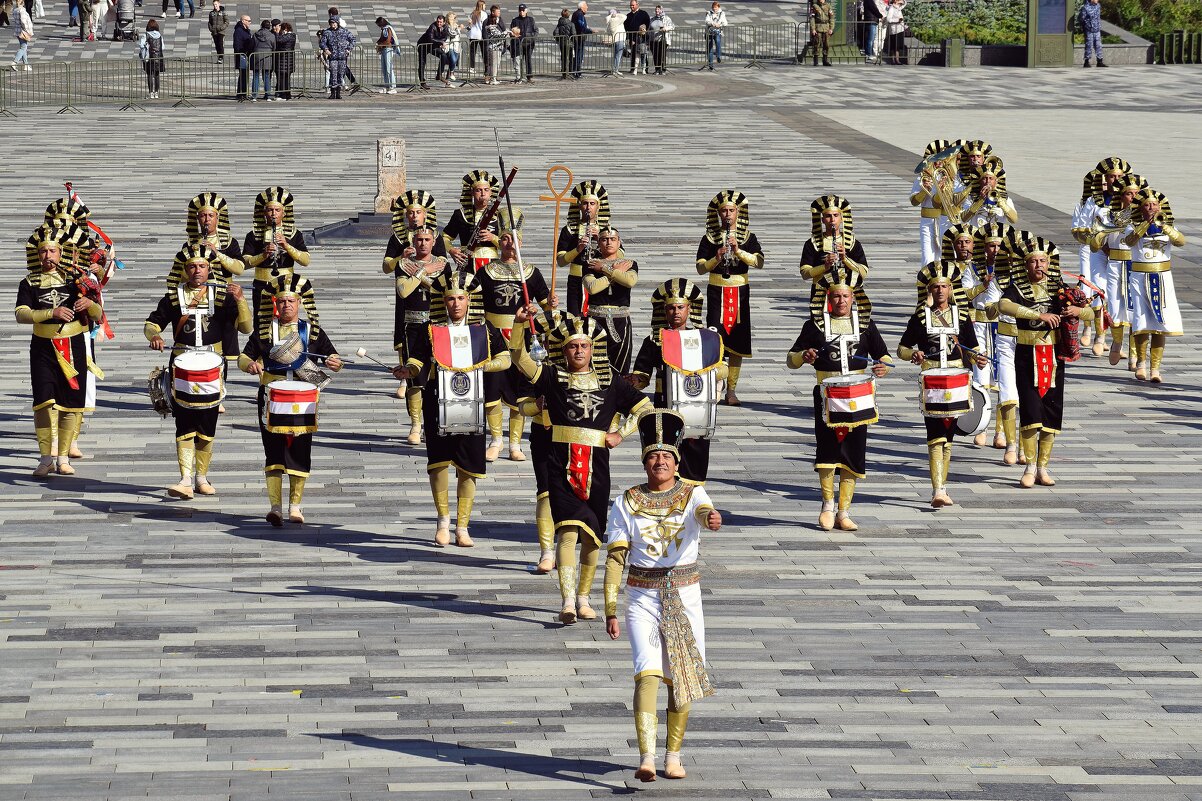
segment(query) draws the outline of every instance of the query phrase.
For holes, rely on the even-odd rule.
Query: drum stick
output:
[[[325,355],[317,354],[309,352],[302,352],[302,355],[318,360],[324,364],[330,357]],[[346,359],[342,359],[342,363],[345,365],[353,365],[356,363],[352,360]]]

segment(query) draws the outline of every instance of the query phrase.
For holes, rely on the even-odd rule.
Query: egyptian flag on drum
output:
[[[222,399],[222,365],[220,361],[212,366],[193,369],[181,366],[178,359],[173,366],[173,389],[175,402],[185,407],[200,408],[208,408],[219,404]]]
[[[466,326],[446,326],[430,325],[430,332],[433,358],[441,367],[456,370],[468,370],[476,368],[489,360],[489,349],[488,332],[486,326],[477,324]]]
[[[661,332],[662,357],[667,367],[688,373],[699,373],[717,365],[723,359],[723,346],[721,336],[711,329],[687,329],[677,330],[664,328]]]
[[[266,417],[266,428],[270,433],[293,435],[311,434],[317,431],[317,413],[319,390],[315,385],[306,382],[282,381],[268,385],[268,405]]]
[[[825,410],[826,422],[828,426],[848,429],[872,424],[878,421],[878,415],[875,403],[874,384],[872,380],[853,382],[823,382],[822,391],[825,401]]]
[[[945,372],[930,370],[922,374],[923,412],[927,416],[950,417],[969,412],[972,408],[971,397],[971,373],[966,370],[957,370]]]

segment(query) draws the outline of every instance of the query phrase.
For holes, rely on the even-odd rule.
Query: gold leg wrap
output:
[[[181,483],[187,483],[191,481],[195,471],[195,467],[197,460],[197,453],[194,440],[190,438],[177,440],[176,444],[177,450],[177,460],[181,477]]]
[[[1138,366],[1143,366],[1148,354],[1149,342],[1152,334],[1146,333],[1141,333],[1132,335],[1133,348]]]
[[[195,453],[195,474],[201,476],[207,476],[212,458],[214,440],[197,436],[194,441]]]
[[[1055,433],[1047,431],[1040,431],[1038,434],[1038,442],[1037,455],[1035,463],[1038,468],[1045,469],[1048,467],[1055,438]]]
[[[1164,334],[1151,334],[1150,359],[1150,370],[1159,370],[1161,367],[1166,342],[1166,338]]]
[[[59,455],[60,463],[69,459],[68,454],[77,437],[82,424],[83,415],[79,412],[65,412],[59,411],[58,416],[59,422],[58,426],[59,434]]]
[[[1017,403],[1006,403],[999,408],[999,415],[1002,421],[1002,429],[1008,445],[1014,444],[1018,441],[1017,432]]]
[[[676,703],[672,686],[668,687],[668,695],[666,751],[670,753],[679,754],[687,726],[691,704],[685,704],[679,707]]]
[[[943,452],[942,455],[941,485],[946,486],[949,474],[952,455],[952,442],[948,441],[942,445]]]
[[[634,715],[639,749],[641,757],[654,756],[656,752],[656,740],[658,724],[656,701],[661,678],[654,675],[640,676],[636,681],[633,703]]]
[[[457,506],[456,525],[460,528],[467,528],[469,523],[476,493],[476,478],[460,473],[457,476]]]
[[[503,413],[502,405],[498,403],[488,408],[487,413],[487,423],[492,439],[497,440],[501,438],[502,431]]]
[[[856,478],[847,471],[842,471],[839,488],[838,511],[845,512],[850,508],[854,494],[856,483]]]
[[[411,422],[420,425],[422,420],[422,391],[420,387],[410,387],[405,391],[405,396],[407,411]]]
[[[567,526],[560,530],[556,556],[558,581],[562,599],[566,606],[570,598],[574,600],[574,594],[577,584],[578,573],[576,551],[576,545],[579,534],[578,528],[574,526]]]
[[[269,499],[269,504],[273,507],[280,507],[282,503],[282,492],[283,474],[279,471],[273,471],[266,475],[266,486]]]
[[[1022,431],[1021,435],[1020,444],[1022,453],[1025,458],[1028,465],[1032,465],[1036,463],[1038,445],[1038,441],[1040,430],[1033,428]]]
[[[49,424],[51,432],[51,446],[50,455],[57,455],[58,442],[59,438],[59,413],[55,407],[51,406],[46,408],[49,415]]]
[[[741,372],[742,356],[730,355],[728,367],[727,390],[731,392],[735,391],[739,381]]]
[[[449,484],[448,467],[444,466],[430,472],[428,476],[436,509],[436,513],[439,518],[449,517]]]
[[[580,566],[576,591],[577,597],[587,597],[590,593],[597,567],[599,558],[600,549],[591,536],[582,536],[580,544]]]
[[[943,455],[943,447],[942,443],[936,443],[934,444],[928,444],[928,451],[929,473],[932,488],[938,490],[943,484],[942,477]]]
[[[520,446],[525,425],[525,418],[518,410],[511,410],[509,414],[508,425],[508,438],[510,447],[512,448]]]
[[[1101,309],[1095,309],[1095,317],[1093,323],[1095,334],[1099,341],[1103,338],[1105,333],[1104,320],[1104,315]]]
[[[833,501],[835,496],[835,489],[834,484],[835,472],[835,468],[821,468],[818,470],[822,499],[825,501]]]
[[[289,500],[290,506],[300,506],[302,502],[304,490],[307,478],[301,476],[289,475]]]
[[[34,411],[35,434],[38,442],[40,456],[48,457],[52,454],[54,441],[57,434],[56,427],[52,423],[57,423],[57,413],[48,406]]]
[[[1119,324],[1115,324],[1111,326],[1110,332],[1111,330],[1112,341],[1121,345],[1124,335],[1124,330],[1126,326]]]
[[[554,523],[551,514],[549,496],[543,496],[536,501],[536,528],[541,552],[548,552],[555,547]]]

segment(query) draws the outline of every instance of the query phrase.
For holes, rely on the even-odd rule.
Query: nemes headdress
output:
[[[1092,177],[1092,183],[1089,189],[1089,193],[1098,205],[1102,205],[1106,199],[1106,194],[1104,188],[1104,176],[1116,173],[1124,175],[1132,171],[1131,165],[1125,160],[1115,156],[1102,159],[1091,173]]]
[[[524,222],[524,212],[518,207],[513,207],[513,219],[511,219],[509,207],[503,207],[499,209],[497,216],[498,226],[498,236],[508,233],[515,233],[519,241],[522,237],[522,230]]]
[[[90,215],[90,211],[82,202],[74,198],[65,197],[54,200],[45,210],[44,221],[51,224],[60,224],[64,222],[72,222],[84,228]]]
[[[973,156],[989,156],[993,150],[991,145],[983,140],[977,139],[973,140],[966,140],[961,143],[961,154],[966,157]]]
[[[697,285],[684,278],[674,278],[656,287],[651,297],[652,307],[651,327],[653,340],[658,341],[659,332],[666,326],[664,307],[667,303],[685,302],[689,304],[688,324],[691,328],[703,328],[703,315],[704,293]]]
[[[962,284],[962,269],[957,261],[949,260],[940,260],[929,263],[918,272],[916,280],[917,297],[919,310],[929,303],[929,292],[931,285],[939,283],[946,283],[950,285],[952,291],[951,304],[957,307],[959,315],[962,319],[968,316],[969,303]]]
[[[829,194],[815,199],[810,205],[812,228],[812,240],[816,246],[821,247],[822,241],[825,231],[822,220],[823,213],[829,210],[834,210],[840,212],[842,216],[842,229],[845,248],[850,249],[854,241],[854,221],[851,203],[845,198],[839,195]]]
[[[997,178],[996,193],[999,198],[1004,198],[1008,196],[1006,184],[1006,173],[999,159],[987,159],[985,163],[978,169],[972,171],[968,176],[970,193],[970,198],[975,199],[979,197],[982,178],[987,175],[992,175]]]
[[[642,448],[641,457],[645,460],[650,454],[660,451],[672,454],[679,464],[680,458],[679,448],[682,440],[685,425],[684,420],[680,415],[673,411],[661,409],[656,409],[642,416],[638,421],[638,427]]]
[[[947,260],[957,260],[954,244],[958,239],[967,238],[975,243],[975,229],[968,225],[962,223],[949,226],[948,230],[944,234],[941,239],[941,258]]]
[[[1100,186],[1100,173],[1095,167],[1085,174],[1083,181],[1083,188],[1080,202],[1084,203],[1090,198],[1094,196],[1095,186]]]
[[[431,325],[444,326],[449,324],[449,318],[444,300],[447,295],[466,294],[470,300],[465,322],[470,325],[482,324],[485,318],[483,289],[475,275],[471,272],[445,271],[435,278],[431,290],[430,319]]]
[[[276,316],[275,304],[276,298],[298,297],[305,312],[306,318],[312,332],[316,333],[319,328],[319,319],[313,287],[308,279],[296,273],[275,278],[265,286],[262,291],[259,306],[256,312],[256,329],[261,340],[266,343],[271,342],[271,323]]]
[[[407,191],[396,198],[391,205],[392,221],[392,228],[398,239],[406,243],[409,232],[406,216],[407,210],[414,207],[421,207],[426,210],[425,225],[431,228],[437,228],[437,214],[435,197],[428,192],[416,189]]]
[[[167,290],[174,303],[178,303],[176,292],[177,287],[182,283],[186,282],[184,267],[188,264],[201,260],[210,265],[211,270],[208,281],[216,284],[214,295],[215,302],[219,306],[223,303],[228,287],[228,282],[220,273],[212,268],[217,262],[218,254],[208,243],[191,242],[183,245],[174,257],[172,269],[167,278]]]
[[[1006,223],[990,222],[985,225],[975,229],[973,233],[974,243],[974,262],[983,265],[986,261],[985,246],[991,242],[996,243],[1001,246],[995,260],[995,273],[1008,274],[1017,240],[1018,232],[1014,227]]]
[[[1160,216],[1165,224],[1173,225],[1175,219],[1168,197],[1162,193],[1149,186],[1145,186],[1139,194],[1135,197],[1134,203],[1140,205],[1149,200],[1155,200],[1160,206]]]
[[[212,192],[204,192],[192,198],[188,205],[186,225],[186,234],[190,242],[201,238],[198,216],[204,209],[213,209],[217,215],[216,233],[222,248],[227,247],[231,241],[232,237],[229,217],[228,202],[221,196]]]
[[[740,243],[746,242],[750,234],[749,225],[749,202],[747,196],[738,190],[731,189],[720,192],[708,203],[706,225],[706,236],[713,243],[718,244],[723,241],[723,228],[719,214],[719,209],[724,206],[731,205],[737,207],[737,215],[734,233],[736,240]]]
[[[1146,179],[1134,173],[1127,173],[1119,181],[1111,186],[1111,197],[1110,210],[1112,214],[1122,209],[1121,196],[1125,191],[1134,190],[1136,195],[1132,203],[1133,207],[1138,205],[1140,193],[1149,186]]]
[[[479,184],[486,184],[491,188],[494,199],[501,188],[501,181],[484,170],[474,170],[462,176],[461,183],[460,206],[465,218],[469,222],[474,222],[476,213],[472,199],[472,189]]]
[[[72,222],[60,220],[58,224],[45,223],[34,229],[26,244],[27,269],[34,272],[41,271],[38,249],[41,245],[49,243],[57,245],[61,250],[60,267],[65,270],[73,264],[80,265],[79,259],[84,243],[89,242],[86,230]]]
[[[607,337],[605,328],[599,321],[591,318],[579,318],[568,316],[558,328],[547,336],[548,360],[566,372],[566,364],[562,351],[569,342],[585,339],[592,341],[593,345],[592,356],[592,366],[602,386],[608,386],[612,380],[612,372],[607,353]]]
[[[828,307],[827,295],[831,290],[841,288],[851,289],[859,315],[860,324],[864,325],[871,320],[871,303],[864,289],[863,278],[860,274],[844,266],[830,269],[814,283],[814,290],[811,294],[810,303],[810,317],[820,329],[824,330],[824,315]]]
[[[928,157],[954,146],[963,146],[963,140],[935,139],[928,143],[923,154],[924,158]]]
[[[1030,256],[1040,253],[1046,254],[1048,258],[1048,273],[1047,282],[1050,287],[1057,287],[1063,283],[1061,272],[1059,250],[1055,244],[1043,237],[1029,234],[1018,238],[1014,246],[1014,262],[1011,277],[1012,282],[1017,285],[1024,298],[1030,299],[1033,295],[1026,271],[1025,262]]]
[[[609,227],[611,216],[611,212],[608,194],[606,188],[596,180],[586,180],[578,183],[571,188],[571,202],[568,209],[568,226],[573,229],[580,224],[580,216],[579,201],[587,199],[594,199],[598,201],[597,219],[591,222],[601,228]]]
[[[255,232],[261,235],[270,229],[265,217],[265,210],[268,205],[281,205],[284,210],[284,217],[280,230],[286,238],[294,235],[296,231],[294,212],[294,199],[291,193],[282,186],[273,186],[264,190],[257,195],[255,202],[253,216],[253,225]]]

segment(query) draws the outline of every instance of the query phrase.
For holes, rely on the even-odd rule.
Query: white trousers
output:
[[[1128,282],[1128,290],[1131,300],[1130,321],[1132,333],[1162,333],[1174,336],[1183,334],[1183,325],[1175,293],[1174,284],[1171,271],[1156,273],[1144,273],[1131,271]],[[1156,276],[1159,280],[1160,288],[1160,309],[1161,319],[1157,318],[1151,298],[1150,286]]]
[[[627,635],[631,644],[633,664],[636,677],[647,674],[659,675],[668,681],[672,681],[666,651],[660,632],[661,611],[660,590],[635,588],[626,586],[627,605],[626,614]],[[681,599],[702,659],[705,660],[705,636],[700,583],[679,588]]]
[[[999,405],[1009,402],[1018,402],[1017,386],[1014,360],[1016,344],[1016,338],[999,334],[996,338],[994,343],[998,356],[998,374],[996,379],[999,395]]]

